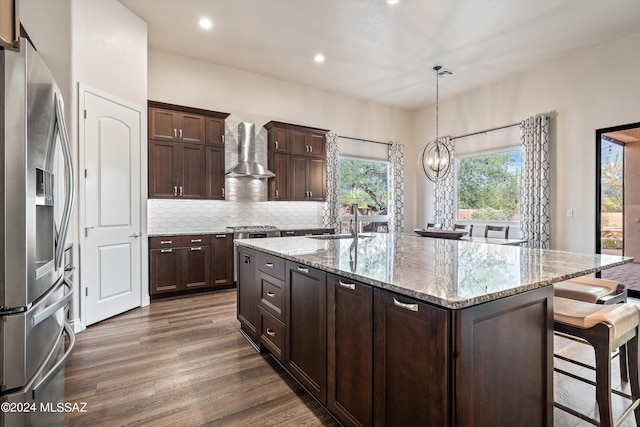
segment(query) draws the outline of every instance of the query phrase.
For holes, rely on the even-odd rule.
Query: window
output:
[[[350,206],[355,203],[358,205],[358,223],[360,231],[371,232],[388,232],[388,215],[387,211],[389,186],[388,181],[388,162],[374,160],[340,157],[340,233],[349,233],[349,220],[354,219],[350,212]]]
[[[520,149],[512,149],[462,156],[456,158],[457,220],[509,222],[518,222],[520,218],[520,187],[521,153]]]

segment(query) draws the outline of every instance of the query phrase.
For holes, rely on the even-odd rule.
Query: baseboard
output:
[[[81,320],[82,319],[77,318],[72,320],[69,324],[73,330],[74,334],[78,333],[84,330],[86,327]]]

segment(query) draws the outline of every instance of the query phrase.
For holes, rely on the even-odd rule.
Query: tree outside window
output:
[[[340,158],[340,207],[341,233],[347,233],[349,220],[353,218],[350,214],[350,205],[356,203],[358,206],[359,223],[361,231],[388,232],[388,215],[387,211],[388,203],[388,162],[368,160]]]
[[[517,222],[520,218],[520,187],[521,151],[518,149],[509,151],[477,155],[459,158],[457,164],[458,220],[494,221],[505,222]]]

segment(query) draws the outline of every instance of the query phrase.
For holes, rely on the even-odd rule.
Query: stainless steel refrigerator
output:
[[[71,152],[63,115],[63,101],[59,90],[48,69],[33,47],[23,37],[19,51],[0,50],[0,228],[0,326],[0,426],[55,426],[64,424],[64,365],[72,350],[75,340],[67,319],[73,287],[64,270],[64,251],[73,203],[74,182]]]

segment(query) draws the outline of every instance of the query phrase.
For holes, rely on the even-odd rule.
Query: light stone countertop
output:
[[[532,249],[515,246],[497,245],[413,236],[403,233],[377,233],[372,237],[355,239],[349,238],[328,240],[306,237],[247,239],[235,240],[235,244],[251,248],[332,273],[450,309],[460,309],[550,285],[556,282],[606,269],[633,261],[632,257],[575,253],[553,250]]]
[[[172,232],[162,232],[148,233],[148,237],[162,237],[167,236],[194,235],[217,234],[221,234],[229,233],[231,232],[223,228],[220,229],[206,230],[205,231],[191,230]]]

